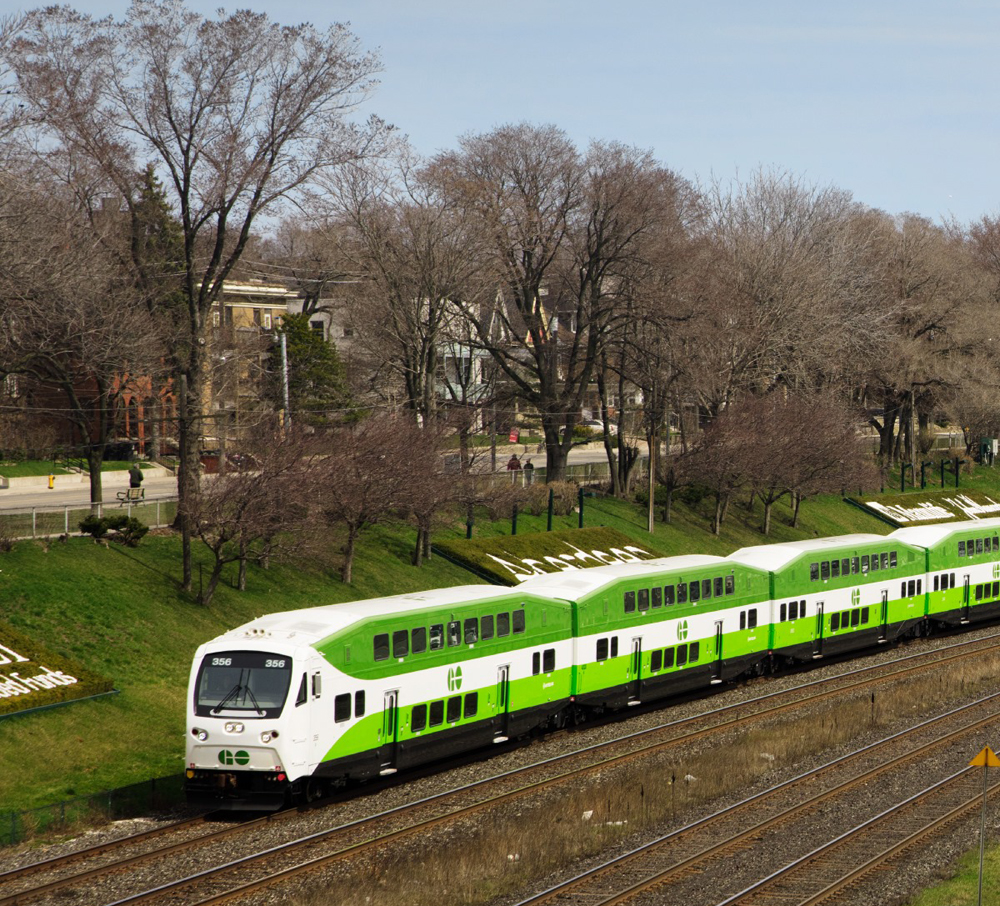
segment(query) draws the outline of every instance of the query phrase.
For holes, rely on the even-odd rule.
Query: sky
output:
[[[787,173],[811,186],[845,189],[859,202],[894,214],[915,213],[939,222],[953,218],[962,223],[1000,214],[1000,126],[996,52],[1000,42],[1000,4],[992,0],[842,0],[826,4],[789,0],[633,0],[619,4],[590,0],[322,0],[187,0],[188,7],[212,16],[217,8],[251,8],[283,24],[348,22],[364,49],[378,51],[382,64],[381,83],[366,108],[396,126],[423,156],[457,147],[459,137],[522,121],[559,126],[583,150],[591,140],[612,140],[651,151],[663,165],[700,186],[746,180],[758,168]],[[121,17],[128,0],[62,0],[83,13]],[[1,11],[31,8],[32,4],[0,0]]]

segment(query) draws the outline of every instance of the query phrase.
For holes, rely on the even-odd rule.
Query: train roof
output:
[[[729,559],[767,571],[775,571],[783,568],[801,557],[811,553],[826,553],[833,549],[882,542],[889,536],[870,533],[857,533],[851,534],[789,542],[751,546],[742,548],[729,555]]]
[[[361,619],[485,601],[520,594],[519,589],[492,585],[466,585],[299,609],[264,615],[219,636],[212,642],[258,640],[269,638],[294,639],[302,644],[313,644],[352,625]]]
[[[519,584],[518,589],[542,595],[574,600],[599,590],[612,583],[626,579],[714,565],[724,566],[727,561],[721,557],[709,555],[684,555],[578,569],[569,569],[554,573],[532,576]]]
[[[890,536],[910,545],[923,548],[930,548],[944,541],[957,532],[974,530],[987,531],[1000,531],[1000,517],[978,520],[967,520],[959,522],[941,523],[903,527],[892,532]]]

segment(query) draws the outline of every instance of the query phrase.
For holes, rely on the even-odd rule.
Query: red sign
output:
[[[511,429],[509,436],[509,443],[517,443],[519,440],[519,428],[516,427]]]

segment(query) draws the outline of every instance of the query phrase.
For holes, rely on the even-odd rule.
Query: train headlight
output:
[[[260,739],[262,743],[266,744],[270,743],[274,739],[276,739],[279,735],[278,730],[272,730],[270,731],[265,731],[260,734]]]
[[[203,742],[207,740],[209,735],[206,730],[197,728],[193,728],[191,732],[194,737],[200,741]]]
[[[238,733],[242,733],[244,729],[244,724],[241,722],[227,722],[225,725],[225,732],[233,734]]]

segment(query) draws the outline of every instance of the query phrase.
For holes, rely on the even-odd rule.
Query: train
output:
[[[199,646],[191,665],[188,700],[185,787],[189,803],[217,809],[265,811],[317,798],[335,786],[394,773],[602,713],[864,649],[996,619],[1000,612],[1000,518],[900,528],[886,535],[855,534],[741,548],[728,556],[683,555],[533,576],[513,587],[469,585],[282,612],[260,617]]]

